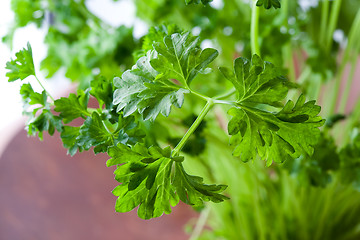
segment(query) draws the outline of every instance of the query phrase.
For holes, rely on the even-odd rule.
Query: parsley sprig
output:
[[[138,207],[138,216],[144,219],[154,218],[171,212],[171,206],[175,206],[180,200],[190,205],[201,206],[204,201],[220,202],[228,199],[223,193],[227,185],[205,184],[201,177],[190,175],[185,169],[183,163],[186,159],[186,155],[182,154],[182,149],[215,105],[223,105],[230,108],[228,112],[232,117],[228,124],[228,131],[231,144],[235,146],[234,155],[245,161],[252,160],[259,156],[270,164],[272,161],[279,162],[296,158],[304,154],[311,155],[320,134],[319,128],[325,121],[319,116],[320,108],[314,101],[307,102],[302,94],[295,104],[291,101],[285,102],[288,90],[296,86],[282,76],[275,66],[255,55],[251,59],[239,58],[235,60],[233,70],[223,67],[218,68],[225,78],[235,86],[228,92],[215,96],[208,96],[198,92],[192,88],[192,82],[201,75],[208,74],[219,52],[211,48],[201,49],[199,39],[188,32],[165,34],[164,39],[153,40],[153,47],[140,57],[134,66],[112,81],[104,78],[95,78],[88,88],[53,101],[48,101],[49,94],[45,90],[41,93],[34,92],[30,84],[24,84],[21,88],[25,110],[34,105],[41,106],[29,112],[30,120],[27,125],[30,135],[38,131],[41,138],[43,131],[48,131],[51,136],[55,130],[61,133],[63,144],[70,155],[93,148],[95,153],[106,152],[111,157],[107,162],[107,166],[116,166],[115,179],[121,184],[113,190],[113,194],[118,197],[115,208],[117,212],[126,212]],[[148,140],[152,137],[147,134],[161,114],[166,117],[170,116],[172,105],[180,109],[185,103],[188,94],[206,103],[195,120],[174,148],[165,145],[162,139]],[[9,81],[22,80],[31,75],[35,75],[30,44],[27,48],[17,53],[17,59],[7,64]],[[97,99],[98,108],[89,108],[89,98]],[[75,124],[80,119],[82,124]]]

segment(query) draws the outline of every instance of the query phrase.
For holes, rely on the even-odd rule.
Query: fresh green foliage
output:
[[[257,154],[271,165],[272,161],[279,162],[298,157],[302,154],[312,155],[313,151],[312,146],[316,144],[320,134],[318,127],[322,126],[324,122],[321,117],[317,116],[320,111],[320,107],[315,105],[315,101],[305,102],[305,96],[300,96],[295,105],[290,99],[286,104],[279,112],[270,112],[265,110],[266,105],[277,107],[282,107],[281,102],[285,97],[291,84],[281,76],[273,65],[267,62],[262,61],[260,57],[254,55],[251,61],[243,58],[239,58],[234,61],[234,73],[226,68],[220,68],[220,70],[226,78],[232,82],[236,90],[237,98],[235,103],[236,107],[230,109],[228,113],[233,117],[228,124],[228,131],[231,136],[231,144],[235,145],[234,155],[239,156],[245,162],[256,158]]]
[[[169,116],[172,104],[180,109],[184,101],[184,94],[191,92],[189,86],[190,82],[200,73],[204,73],[208,65],[217,57],[218,53],[215,49],[209,49],[201,50],[198,46],[199,38],[191,37],[189,33],[180,34],[176,33],[164,38],[164,42],[156,42],[153,44],[156,51],[150,49],[146,55],[140,58],[132,69],[123,73],[122,78],[114,77],[114,84],[117,89],[115,90],[113,104],[117,105],[117,111],[123,110],[125,116],[132,115],[136,110],[143,115],[145,120],[155,120],[159,113],[165,116]],[[177,80],[181,85],[174,83],[173,79]]]
[[[206,71],[206,67],[218,56],[218,51],[214,49],[209,48],[202,50],[198,47],[199,38],[193,37],[188,33],[181,34],[175,33],[176,34],[169,35],[164,38],[164,42],[154,43],[154,48],[159,54],[159,56],[151,61],[151,65],[158,71],[165,75],[166,77],[175,79],[187,87],[191,82],[199,73],[203,73]]]
[[[131,115],[137,110],[142,113],[145,119],[155,120],[155,119],[160,112],[165,116],[170,115],[171,106],[174,105],[179,108],[181,107],[184,101],[184,94],[190,92],[183,88],[182,88],[161,76],[157,76],[160,74],[150,66],[150,61],[155,53],[156,52],[148,52],[147,56],[143,57],[138,60],[135,68],[127,71],[123,74],[121,79],[117,77],[114,80],[114,84],[117,89],[115,90],[113,104],[117,105],[117,111],[123,110],[125,116]]]
[[[270,9],[271,7],[275,7],[273,8],[277,9],[281,7],[280,0],[258,0],[256,4],[256,6],[262,6],[266,9]]]
[[[15,81],[19,79],[22,80],[26,78],[31,75],[35,75],[34,65],[33,60],[32,53],[32,49],[29,43],[27,45],[27,49],[25,48],[22,50],[16,53],[16,59],[14,60],[9,61],[6,65],[6,69],[10,70],[10,71],[6,73],[6,77],[9,77],[8,81],[11,82]]]
[[[305,154],[301,156],[293,161],[289,161],[285,163],[285,168],[288,168],[291,174],[297,177],[301,183],[305,184],[309,184],[315,186],[326,187],[333,179],[333,173],[339,169],[340,165],[340,160],[334,140],[322,134],[318,144],[314,145],[314,151],[313,155],[309,155]]]
[[[352,138],[350,143],[342,149],[341,150],[339,154],[340,158],[340,177],[342,181],[346,184],[352,184],[359,192],[360,188],[360,138],[359,129],[355,127],[352,133]]]
[[[60,117],[62,117],[64,122],[64,123],[68,123],[75,119],[79,117],[85,118],[85,117],[90,115],[88,111],[87,112],[87,108],[89,97],[89,92],[85,92],[81,90],[80,90],[77,95],[71,93],[68,98],[61,98],[55,101],[54,103],[55,107],[54,109],[56,112],[60,112]]]
[[[112,158],[107,161],[107,166],[118,165],[115,173],[115,177],[121,184],[113,190],[113,194],[118,197],[115,208],[119,212],[126,212],[131,210],[138,206],[138,216],[144,219],[148,219],[161,216],[164,213],[169,214],[171,211],[171,206],[177,205],[179,199],[188,204],[196,206],[200,206],[206,201],[220,202],[228,198],[219,193],[225,190],[226,186],[222,185],[205,185],[201,177],[193,176],[186,173],[182,165],[183,157],[172,157],[170,147],[163,149],[156,147],[147,148],[141,144],[137,144],[131,148],[119,143],[118,145],[110,148],[108,153]]]
[[[180,200],[203,211],[190,239],[359,239],[359,151],[360,147],[358,133],[360,104],[349,113],[345,109],[356,67],[356,61],[359,51],[360,15],[358,0],[346,0],[322,1],[320,5],[307,10],[301,7],[299,1],[281,0],[259,0],[253,1],[227,0],[218,5],[209,4],[210,0],[135,0],[137,15],[151,27],[148,34],[138,39],[133,38],[133,28],[125,26],[113,27],[103,21],[89,11],[84,1],[50,1],[12,0],[12,7],[15,12],[15,24],[4,39],[9,43],[16,28],[30,24],[42,25],[45,12],[49,14],[49,26],[45,40],[49,51],[41,65],[47,77],[51,77],[60,69],[65,70],[65,77],[80,83],[77,92],[54,100],[47,91],[35,92],[30,84],[23,84],[20,91],[24,104],[24,113],[29,116],[27,127],[30,135],[59,132],[64,145],[70,155],[93,149],[95,153],[105,152],[110,156],[106,166],[116,166],[115,179],[121,184],[112,191],[117,198],[115,209],[119,212],[127,212],[137,207],[140,218],[149,219],[169,213]],[[41,84],[35,73],[30,44],[7,63],[9,81],[22,80],[31,75]],[[338,112],[336,108],[338,92],[345,75],[349,78]],[[325,82],[331,82],[335,77],[334,93],[320,94]],[[335,29],[341,31],[347,43],[333,38]],[[198,236],[206,221],[211,228],[206,235]],[[323,111],[314,103],[319,99],[324,105]],[[203,182],[222,183],[229,185],[208,185]],[[251,7],[255,5],[267,9],[277,9],[267,11]],[[218,51],[212,48],[202,49],[204,45],[214,46]],[[206,201],[224,203],[203,205]],[[266,161],[269,167],[265,167],[261,159]],[[243,164],[250,159],[254,164]],[[325,127],[323,117],[327,119]]]
[[[44,90],[41,94],[34,91],[30,84],[22,84],[20,91],[24,105],[24,110],[23,114],[28,116],[27,129],[29,135],[34,135],[37,133],[39,134],[39,138],[42,139],[43,137],[43,131],[47,131],[50,135],[54,135],[55,129],[60,132],[62,131],[62,125],[61,118],[52,114],[49,103],[47,101],[48,95]]]

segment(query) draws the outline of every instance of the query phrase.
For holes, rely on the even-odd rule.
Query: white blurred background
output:
[[[22,116],[22,108],[21,97],[19,93],[21,82],[19,81],[8,83],[6,76],[6,62],[13,58],[16,52],[23,48],[29,41],[32,47],[35,69],[39,78],[47,90],[55,97],[61,95],[69,89],[71,83],[64,76],[63,72],[59,71],[52,79],[45,80],[42,73],[39,70],[41,61],[46,55],[47,49],[44,43],[44,39],[47,29],[46,23],[40,30],[33,23],[16,31],[14,36],[12,50],[7,45],[0,41],[0,107],[1,111],[0,116],[0,155],[11,138],[19,129],[23,128],[25,119]],[[89,0],[86,2],[90,11],[109,24],[115,26],[125,25],[129,27],[134,25],[134,33],[135,37],[139,37],[145,34],[147,30],[146,24],[135,18],[135,6],[131,0],[124,0],[116,2],[109,0]],[[14,19],[14,15],[11,9],[11,0],[0,0],[0,39],[7,34]],[[30,76],[23,81],[30,81],[33,86],[35,91],[42,91],[33,77]]]

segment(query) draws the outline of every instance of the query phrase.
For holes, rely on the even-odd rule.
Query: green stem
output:
[[[358,53],[360,49],[360,41],[358,41],[358,37],[360,34],[360,9],[359,9],[356,16],[352,26],[350,30],[349,35],[348,44],[345,51],[344,56],[342,61],[344,62],[348,62],[348,59],[351,58],[351,67],[348,79],[347,78],[346,86],[341,99],[340,104],[340,111],[342,114],[345,110],[345,106],[347,102],[352,84],[354,79],[354,74],[355,72],[358,55]]]
[[[210,98],[204,95],[192,90],[189,88],[187,89],[193,94],[202,99],[206,101],[208,101]]]
[[[219,100],[228,98],[229,97],[236,93],[236,89],[234,88],[231,89],[227,92],[223,94],[219,95],[213,98]]]
[[[333,89],[333,91],[331,95],[331,102],[329,110],[329,115],[335,113],[337,100],[340,93],[340,87],[343,74],[344,71],[347,64],[351,58],[352,56],[354,61],[358,60],[357,59],[357,52],[359,51],[360,45],[358,40],[358,36],[360,32],[360,10],[358,10],[358,11],[352,26],[350,30],[349,36],[348,43],[344,52],[344,55],[342,59],[341,64],[338,71],[337,72],[335,80],[335,86],[331,89]],[[346,93],[347,92],[345,92],[342,97],[342,102],[344,102],[348,97]],[[347,85],[351,84],[347,82]]]
[[[205,207],[204,211],[203,209],[202,211],[194,229],[194,230],[191,235],[189,239],[190,240],[194,240],[198,239],[205,225],[209,215],[210,211],[210,207]]]
[[[335,30],[338,19],[339,14],[342,0],[335,0],[335,2],[333,6],[332,6],[330,18],[329,27],[327,34],[327,38],[325,44],[326,49],[329,53],[331,51],[333,40],[333,34]]]
[[[353,60],[355,61],[352,61],[350,72],[346,82],[346,86],[342,96],[341,99],[340,103],[339,110],[340,113],[344,113],[345,111],[347,100],[348,100],[351,88],[354,78],[355,71],[356,69],[357,59]]]
[[[214,103],[212,99],[208,99],[207,103],[206,104],[202,110],[197,118],[188,130],[180,141],[174,149],[173,148],[172,155],[173,157],[177,156],[184,146],[189,138],[194,132],[203,120],[211,108],[213,107]]]
[[[321,23],[320,28],[320,34],[319,43],[323,43],[325,40],[327,25],[328,16],[329,10],[329,0],[324,0],[322,3]]]
[[[35,76],[34,74],[35,78],[40,85],[43,89],[53,102],[55,101],[53,97],[51,95],[45,88],[42,84],[41,82],[36,75]]]
[[[253,0],[251,20],[251,37],[250,35],[251,41],[251,49],[252,55],[255,54],[259,55],[260,56],[259,36],[258,32],[259,20],[259,7],[256,6],[256,0]]]

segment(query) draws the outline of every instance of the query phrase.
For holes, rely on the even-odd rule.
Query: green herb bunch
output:
[[[258,0],[249,4],[234,0],[224,1],[223,10],[216,10],[209,5],[210,1],[149,1],[136,0],[139,10],[149,5],[155,13],[142,11],[138,16],[154,25],[140,41],[122,38],[120,32],[115,39],[118,45],[94,56],[95,61],[73,59],[86,69],[85,74],[75,72],[77,64],[70,66],[57,60],[59,66],[65,67],[69,76],[81,82],[78,92],[56,100],[45,89],[40,93],[34,91],[30,83],[23,84],[20,91],[24,104],[24,114],[29,116],[26,126],[29,135],[37,135],[41,138],[46,131],[52,136],[57,130],[70,155],[93,149],[94,153],[107,153],[110,158],[105,165],[115,167],[115,178],[120,184],[112,191],[117,198],[115,208],[119,213],[136,209],[140,218],[149,219],[168,214],[180,201],[202,210],[202,216],[214,211],[214,236],[234,239],[238,232],[229,229],[216,218],[226,219],[232,229],[243,226],[242,239],[295,239],[293,225],[286,228],[283,222],[276,233],[277,226],[261,227],[276,213],[279,222],[284,221],[301,225],[304,230],[303,240],[313,235],[320,240],[325,226],[320,226],[318,232],[306,226],[306,218],[315,219],[310,213],[302,213],[299,209],[306,205],[306,192],[314,202],[317,195],[326,202],[326,210],[317,205],[321,223],[326,216],[336,215],[336,226],[341,225],[341,217],[332,212],[330,207],[340,202],[343,196],[358,195],[360,179],[359,104],[349,114],[345,111],[360,45],[356,40],[360,33],[360,11],[349,14],[350,28],[336,23],[346,7],[340,0],[335,0],[332,5],[326,0],[319,7],[322,11],[317,25],[304,22],[304,16],[316,22],[316,9],[305,11],[299,8],[298,1]],[[41,84],[35,72],[30,43],[7,64],[9,82],[26,79],[31,76]],[[85,5],[70,1],[74,8],[92,19],[97,27],[88,31],[83,41],[90,39],[92,33],[101,34],[101,21],[84,10]],[[342,29],[348,40],[340,64],[334,60],[342,46],[332,39],[336,27]],[[337,108],[340,83],[348,62],[352,65],[344,93]],[[112,52],[127,45],[132,42],[133,64],[127,51],[123,63]],[[358,236],[355,222],[344,227],[350,236]],[[50,51],[43,68],[52,70],[50,58],[57,59],[57,55]],[[195,26],[201,26],[199,37],[177,26],[191,28]],[[62,45],[53,38],[52,47],[57,44],[71,48],[77,45],[78,41],[68,41]],[[321,87],[332,86],[332,94],[321,96]],[[199,220],[192,238],[199,237],[203,221]],[[215,48],[204,48],[204,39],[213,39]],[[343,213],[348,213],[352,206],[359,209],[355,201],[343,208]],[[107,67],[103,59],[108,59],[110,65],[122,64],[123,69]],[[89,107],[89,99],[96,99],[98,108]],[[92,74],[91,68],[100,68],[100,75]],[[244,210],[255,207],[256,216]],[[318,99],[325,103],[323,110],[316,103]],[[249,161],[254,163],[251,167],[240,163]],[[53,31],[62,36],[55,23]],[[266,169],[259,163],[260,159],[266,162]],[[301,197],[295,201],[293,197],[300,192]],[[260,226],[247,226],[253,221]],[[243,48],[238,51],[235,46],[240,44]],[[79,49],[90,47],[84,43]],[[164,21],[176,24],[158,24]],[[206,202],[223,203],[219,204],[203,204]],[[80,126],[74,122],[82,119]],[[204,20],[197,13],[209,18]],[[236,14],[228,14],[231,8]],[[305,61],[302,51],[308,55]],[[348,5],[357,4],[349,0]],[[298,67],[294,60],[301,62]],[[292,206],[296,212],[289,211]]]

